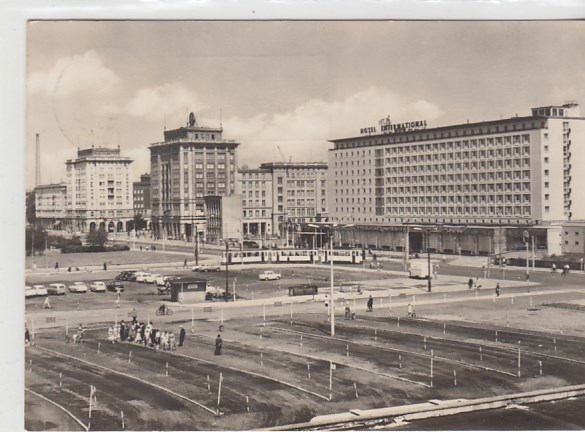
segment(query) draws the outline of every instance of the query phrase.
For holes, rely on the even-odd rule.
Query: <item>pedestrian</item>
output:
[[[140,246],[140,250],[142,253],[143,249],[143,247],[141,244]]]
[[[103,264],[103,270],[106,271],[107,271],[107,264],[105,261]]]
[[[215,350],[214,355],[221,355],[222,345],[223,345],[223,341],[220,335],[221,334],[218,334],[216,339],[215,340]]]
[[[187,265],[187,259],[185,259],[184,262],[184,266],[186,269]]]
[[[72,267],[70,265],[68,268],[68,272],[71,272],[72,271]]]
[[[28,328],[25,327],[25,345],[26,347],[30,346],[30,344],[31,340],[30,335]]]
[[[55,270],[59,271],[59,264],[57,261],[55,264]]]
[[[495,289],[496,296],[499,297],[500,295],[500,286],[498,282]]]
[[[565,276],[569,274],[570,268],[571,267],[567,264],[566,263],[564,267],[565,275]]]
[[[438,278],[439,264],[437,264],[433,267],[433,271],[434,279],[437,279]]]
[[[348,320],[351,318],[351,310],[348,302],[346,302],[345,311],[345,319]]]
[[[472,289],[474,283],[472,278],[469,278],[468,283],[468,288],[471,289]]]
[[[134,326],[137,322],[137,313],[135,308],[134,307],[131,314],[132,318],[132,323]]]
[[[370,295],[368,300],[367,303],[367,312],[372,312],[373,310],[373,299],[371,295]]]
[[[179,345],[181,348],[184,344],[185,340],[186,332],[183,326],[181,325],[180,329],[179,340]]]
[[[554,263],[552,263],[551,269],[553,273],[556,273],[556,264]]]
[[[119,336],[121,341],[125,341],[126,337],[126,325],[124,321],[125,320],[121,320],[120,325],[120,331]]]
[[[43,302],[43,307],[41,308],[46,309],[50,309],[52,308],[49,301],[49,297],[47,296],[45,299],[44,304]]]
[[[407,314],[409,317],[413,317],[415,316],[414,307],[412,303],[409,303],[408,306]]]
[[[120,308],[120,294],[118,291],[117,296],[117,298],[115,302],[116,306],[116,308]]]

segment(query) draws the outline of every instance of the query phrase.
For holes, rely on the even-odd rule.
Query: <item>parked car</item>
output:
[[[144,277],[144,282],[147,283],[155,284],[157,279],[162,277],[162,275],[154,273],[152,274],[148,274],[148,275]]]
[[[150,273],[144,272],[137,272],[133,275],[135,276],[135,281],[138,282],[143,283],[145,282],[145,278],[150,275]]]
[[[54,284],[50,284],[47,288],[49,295],[65,295],[66,293],[66,288],[64,284],[58,283],[52,283]]]
[[[124,285],[119,281],[114,281],[116,280],[109,282],[106,287],[108,291],[121,292],[125,291],[124,290]]]
[[[272,280],[277,280],[281,279],[281,274],[270,270],[265,271],[259,275],[259,280],[263,281]]]
[[[95,292],[105,292],[106,290],[106,286],[104,282],[102,281],[94,281],[89,287],[90,291]]]
[[[87,285],[83,282],[74,282],[73,284],[68,286],[69,292],[74,293],[85,293],[89,290],[88,289]]]
[[[221,270],[220,266],[216,265],[204,264],[205,265],[195,266],[193,267],[193,271],[208,272],[217,272],[221,271]]]
[[[33,289],[36,291],[36,295],[39,296],[48,296],[48,292],[46,287],[43,285],[33,285]]]
[[[25,286],[25,298],[29,298],[36,297],[36,289],[35,289],[31,286]]]
[[[129,281],[136,271],[123,271],[115,277],[116,280],[127,281]]]
[[[179,278],[179,276],[173,275],[162,275],[164,276],[159,275],[159,277],[155,278],[155,284],[159,286],[164,286],[169,282],[171,281]]]

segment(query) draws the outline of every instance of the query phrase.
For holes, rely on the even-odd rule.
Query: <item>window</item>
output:
[[[544,174],[545,176],[549,176],[549,171],[547,168],[545,171],[544,169]]]

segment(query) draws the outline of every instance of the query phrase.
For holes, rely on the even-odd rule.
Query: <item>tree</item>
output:
[[[36,210],[35,193],[36,192],[32,191],[26,193],[26,220],[30,225],[35,224],[36,220]]]
[[[145,228],[146,228],[146,222],[143,218],[142,214],[138,213],[134,215],[133,223],[136,230],[141,230]]]
[[[31,255],[34,247],[34,253],[43,252],[45,249],[47,235],[46,231],[39,225],[32,225],[26,228],[25,237],[25,249],[27,255]]]
[[[108,239],[108,234],[105,229],[106,228],[101,227],[97,230],[90,230],[87,236],[87,240],[86,241],[88,245],[93,246],[104,246]]]

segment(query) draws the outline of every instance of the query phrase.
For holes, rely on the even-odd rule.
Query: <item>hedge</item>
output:
[[[126,251],[130,250],[129,245],[122,245],[116,244],[115,246],[109,247],[95,245],[91,246],[64,246],[60,251],[65,254],[68,253],[84,253],[105,252],[109,252]]]

